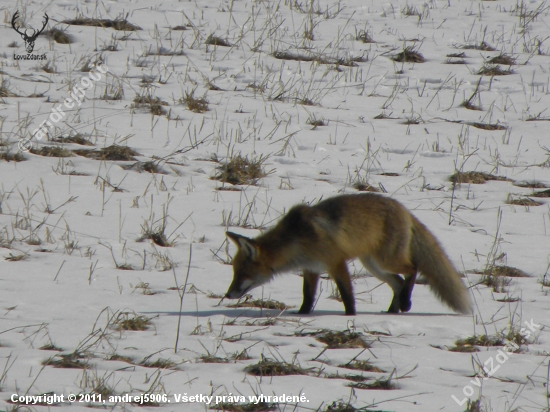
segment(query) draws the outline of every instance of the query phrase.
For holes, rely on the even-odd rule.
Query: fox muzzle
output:
[[[226,298],[233,299],[237,299],[242,297],[246,293],[254,286],[252,281],[247,279],[240,283],[232,282],[225,296]]]

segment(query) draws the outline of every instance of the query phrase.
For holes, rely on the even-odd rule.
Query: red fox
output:
[[[394,296],[387,312],[393,313],[406,312],[411,309],[411,296],[417,273],[421,272],[436,295],[453,310],[462,313],[470,313],[471,309],[468,293],[457,272],[434,236],[399,201],[376,194],[359,194],[355,195],[342,195],[326,199],[313,206],[299,205],[292,207],[275,227],[253,239],[227,231],[227,236],[237,245],[238,250],[232,261],[234,276],[226,294],[226,298],[239,298],[252,289],[270,281],[276,274],[297,269],[303,270],[303,302],[298,314],[307,314],[312,311],[320,273],[327,272],[335,282],[342,298],[346,315],[356,315],[352,284],[346,262],[358,258],[369,272],[392,288]]]

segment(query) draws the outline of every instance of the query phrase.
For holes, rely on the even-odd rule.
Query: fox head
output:
[[[266,263],[259,246],[255,240],[230,232],[225,233],[237,246],[238,250],[232,261],[234,275],[225,297],[232,299],[239,298],[252,289],[270,281],[272,277],[272,271]]]

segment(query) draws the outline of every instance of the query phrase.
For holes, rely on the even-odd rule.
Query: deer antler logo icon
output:
[[[18,17],[18,11],[16,11],[12,18],[12,26],[15,31],[20,34],[25,42],[25,46],[27,53],[31,54],[34,48],[35,41],[39,34],[43,31],[47,24],[49,19],[48,15],[45,12],[44,15],[45,19],[43,23],[43,27],[38,31],[33,28],[33,34],[30,36],[26,34],[26,28],[24,32],[19,30],[21,28],[16,26],[16,21]]]

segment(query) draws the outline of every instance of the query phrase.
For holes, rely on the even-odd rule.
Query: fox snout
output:
[[[250,280],[245,280],[241,282],[234,280],[231,284],[225,296],[226,298],[233,299],[238,299],[240,298],[253,287],[253,282]]]

